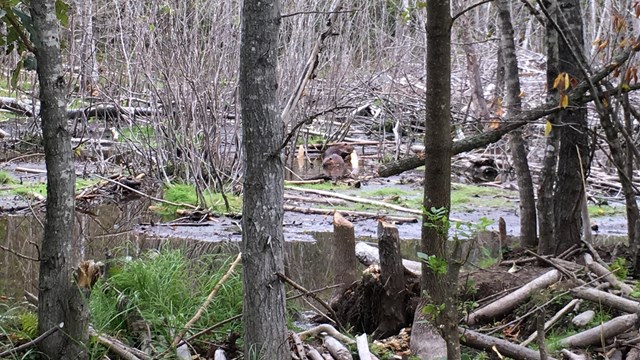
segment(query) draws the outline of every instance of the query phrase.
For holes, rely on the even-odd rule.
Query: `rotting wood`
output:
[[[377,248],[368,244],[364,242],[357,242],[355,247],[356,253],[357,258],[363,265],[368,266],[380,264],[380,260],[378,250]],[[410,260],[404,259],[403,258],[402,263],[406,271],[416,276],[421,276],[421,264],[422,263]]]
[[[459,328],[459,332],[461,336],[461,343],[466,346],[481,350],[490,351],[494,348],[499,351],[500,355],[522,360],[540,360],[540,353],[536,351],[520,345],[515,344],[505,340],[486,335],[467,329]],[[556,360],[553,358],[548,356],[547,360]]]
[[[600,344],[603,339],[608,339],[623,333],[628,330],[638,321],[638,314],[627,314],[615,318],[595,327],[563,339],[559,341],[559,345],[564,348],[575,347],[585,347]]]
[[[286,211],[297,212],[305,214],[330,215],[337,211],[345,215],[354,216],[364,218],[383,218],[389,221],[393,221],[399,223],[414,223],[418,222],[418,217],[403,217],[397,216],[378,213],[369,212],[355,211],[340,209],[335,209],[315,208],[294,206],[288,205],[284,205],[284,210]]]
[[[333,284],[340,284],[340,286],[334,289],[331,298],[330,303],[339,298],[345,290],[351,286],[356,280],[356,269],[357,261],[355,251],[355,230],[353,224],[344,218],[339,212],[335,212],[333,218],[333,243],[331,247],[333,254],[330,259],[330,265],[334,270],[334,278]]]
[[[378,233],[381,282],[384,290],[380,300],[381,304],[381,317],[377,328],[371,336],[375,339],[385,338],[395,334],[406,324],[405,313],[405,284],[404,269],[400,252],[399,243],[400,240],[398,230],[394,225],[383,221],[378,221]]]
[[[621,281],[608,269],[599,263],[593,260],[590,254],[584,254],[585,263],[588,269],[595,274],[611,284],[613,286],[619,289],[623,294],[627,295],[633,292],[633,288]]]
[[[516,307],[530,296],[533,291],[545,288],[550,285],[560,280],[561,276],[559,271],[554,269],[536,278],[527,284],[515,291],[487,305],[472,312],[468,317],[467,322],[469,325],[473,325],[493,319],[497,318],[507,313]]]
[[[606,292],[592,288],[586,287],[578,287],[570,290],[572,295],[576,297],[594,302],[598,304],[602,304],[629,313],[637,313],[640,309],[640,304],[639,302],[628,299]]]
[[[349,350],[345,345],[336,339],[331,336],[325,336],[323,339],[324,345],[328,350],[331,355],[337,360],[354,360]]]

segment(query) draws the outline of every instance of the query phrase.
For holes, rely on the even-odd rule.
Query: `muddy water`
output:
[[[159,249],[165,247],[182,250],[188,257],[193,258],[206,253],[238,253],[240,246],[239,241],[241,237],[234,220],[221,220],[211,226],[200,227],[152,225],[140,226],[158,220],[147,211],[148,203],[143,201],[132,201],[122,204],[104,204],[91,209],[92,215],[76,213],[76,236],[83,238],[86,245],[84,249],[84,259],[103,260],[108,252],[116,257],[125,256],[136,257],[148,249]],[[0,250],[0,296],[21,299],[24,290],[37,294],[38,265],[33,259],[38,258],[38,249],[43,233],[42,227],[37,219],[32,216],[9,215],[0,217],[0,244],[13,252]],[[305,232],[303,223],[296,227],[290,219],[288,229],[295,228],[287,237],[298,241],[286,241],[286,272],[288,276],[309,290],[324,288],[333,283],[334,273],[330,265],[330,259],[335,256],[332,246],[332,234],[327,232]],[[319,295],[327,297],[332,293],[330,289]],[[319,222],[328,223],[329,218],[321,218]]]

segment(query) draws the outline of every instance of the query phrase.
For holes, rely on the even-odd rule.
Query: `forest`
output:
[[[640,106],[637,53],[640,49],[640,3],[623,0],[386,0],[382,1],[216,0],[0,0],[0,44],[2,48],[0,88],[0,359],[326,359],[640,359],[640,211],[636,202],[640,186]]]

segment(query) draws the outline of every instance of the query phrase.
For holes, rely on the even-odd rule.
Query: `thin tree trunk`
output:
[[[427,77],[426,92],[425,153],[424,207],[428,212],[432,209],[445,209],[447,218],[450,208],[450,195],[451,187],[450,180],[452,141],[450,133],[451,125],[450,105],[451,101],[451,32],[450,0],[434,0],[427,3],[427,53],[426,57]],[[444,309],[437,314],[433,314],[447,344],[448,360],[460,360],[460,345],[457,325],[459,318],[457,310],[456,288],[458,267],[456,261],[450,257],[447,250],[448,226],[442,230],[442,224],[431,222],[426,214],[423,219],[424,224],[422,228],[421,245],[423,252],[447,263],[447,274],[437,274],[423,262],[421,286],[430,297],[429,301],[438,308],[444,304]]]
[[[532,178],[527,159],[527,152],[521,129],[517,129],[510,134],[509,143],[517,178],[520,201],[520,225],[521,243],[525,246],[530,248],[537,246],[537,227],[535,202]],[[509,7],[509,2],[505,0],[498,0],[497,5],[501,31],[501,50],[505,67],[505,106],[509,117],[518,115],[521,111],[520,87],[517,58],[515,51],[514,34]]]
[[[284,163],[279,149],[284,139],[284,124],[280,118],[277,94],[277,71],[278,35],[280,20],[280,5],[278,0],[244,0],[242,12],[242,28],[240,62],[240,96],[243,127],[243,143],[245,154],[242,249],[244,294],[243,299],[244,352],[246,359],[292,359],[287,342],[284,285],[277,277],[275,273],[284,273],[283,242],[283,203]]]
[[[46,219],[41,254],[39,279],[38,332],[41,334],[63,322],[65,328],[49,336],[38,345],[40,349],[49,359],[88,359],[86,344],[88,340],[88,309],[86,299],[74,281],[73,274],[74,267],[80,265],[82,244],[73,237],[75,201],[75,173],[70,138],[70,134],[67,129],[66,112],[66,86],[60,48],[59,24],[57,19],[54,0],[32,0],[30,4],[31,15],[36,33],[33,37],[37,52],[38,74],[41,106],[40,111],[47,172],[47,188]]]

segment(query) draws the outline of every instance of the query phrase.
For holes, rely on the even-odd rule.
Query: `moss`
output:
[[[620,215],[625,213],[625,208],[622,206],[599,205],[598,205],[589,205],[588,210],[589,216],[593,218],[598,217],[613,216]]]
[[[452,207],[468,205],[473,207],[494,208],[512,208],[516,206],[516,201],[508,201],[510,198],[517,199],[518,196],[516,192],[502,189],[474,185],[458,184],[452,184],[451,202]]]
[[[17,182],[15,180],[8,172],[4,171],[0,171],[0,185],[4,185],[13,184]]]
[[[203,207],[214,213],[222,214],[227,212],[240,213],[242,209],[242,200],[239,196],[235,196],[231,194],[225,194],[229,202],[230,209],[227,211],[222,195],[219,193],[209,192],[205,192],[204,196],[206,204],[199,204],[196,189],[194,185],[186,184],[174,184],[165,188],[163,194],[163,199],[171,202],[184,204]],[[157,212],[163,215],[174,215],[178,207],[165,204],[159,204],[153,208]]]

